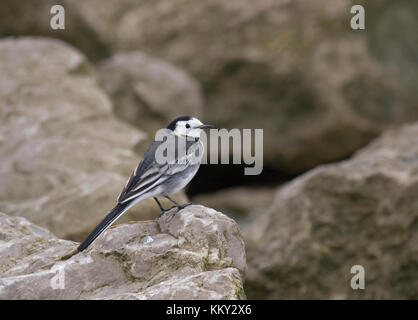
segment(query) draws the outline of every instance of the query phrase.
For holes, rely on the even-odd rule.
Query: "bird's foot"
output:
[[[159,215],[159,218],[165,213],[169,211],[174,208],[176,208],[178,207],[174,205],[174,206],[171,207],[167,209],[162,210]]]
[[[190,205],[194,204],[190,202],[188,203],[187,203],[180,205],[175,206],[177,207],[179,211]]]
[[[181,204],[182,205],[178,204],[173,206],[167,209],[162,210],[159,215],[159,218],[164,214],[174,208],[177,208],[178,210],[179,211],[190,205],[194,204],[190,202],[189,203]],[[175,212],[174,212],[173,216],[177,213]]]

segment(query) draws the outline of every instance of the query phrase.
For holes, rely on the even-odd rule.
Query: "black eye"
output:
[[[190,125],[187,123],[185,126],[186,128],[190,128]]]

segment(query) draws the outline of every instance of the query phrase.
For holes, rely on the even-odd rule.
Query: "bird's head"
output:
[[[196,118],[188,116],[182,116],[172,121],[167,128],[172,131],[174,135],[180,136],[198,138],[200,138],[201,131],[205,128],[211,128],[212,126],[207,124],[203,124],[201,121]]]

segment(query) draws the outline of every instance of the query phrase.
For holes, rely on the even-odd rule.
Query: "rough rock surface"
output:
[[[248,267],[246,291],[249,298],[307,298],[312,299],[351,298],[418,299],[418,289],[417,271],[418,265],[418,166],[418,123],[387,133],[356,154],[352,159],[336,164],[322,166],[287,184],[278,191],[272,206],[252,227],[252,233],[248,233],[247,245]],[[353,265],[362,265],[365,270],[365,290],[352,290],[350,286],[351,276],[350,270]]]
[[[417,61],[418,49],[417,28],[418,2],[407,0],[392,1],[340,0],[262,0],[258,1],[242,0],[180,0],[164,1],[123,0],[117,1],[41,0],[27,4],[9,0],[0,6],[0,35],[39,34],[62,38],[75,45],[94,59],[106,57],[121,50],[140,50],[170,62],[186,70],[201,82],[206,97],[205,120],[227,128],[265,128],[265,165],[290,173],[298,173],[322,163],[341,159],[346,157],[391,125],[418,118],[418,93],[414,86],[418,81]],[[55,3],[64,3],[68,28],[64,32],[51,30],[49,8]],[[364,5],[366,12],[366,31],[350,29],[350,8],[356,4]]]
[[[418,41],[416,32],[418,19],[418,2],[407,0],[392,1],[340,0],[262,0],[258,1],[242,0],[178,0],[164,1],[122,0],[118,1],[40,0],[35,2],[8,1],[0,5],[0,35],[42,34],[62,38],[75,45],[94,59],[108,57],[121,50],[141,50],[154,57],[158,57],[184,69],[200,81],[206,98],[204,120],[225,128],[265,128],[265,165],[292,174],[301,172],[322,163],[342,159],[366,144],[383,130],[395,124],[418,118],[418,92],[415,88],[418,81]],[[64,3],[68,28],[51,32],[49,8],[56,3]],[[366,12],[366,30],[351,30],[350,25],[350,8],[356,4],[364,5]]]
[[[83,55],[62,41],[37,38],[8,39],[0,40],[0,210],[11,215],[23,216],[35,223],[48,229],[61,238],[79,240],[94,227],[115,204],[116,199],[141,157],[133,153],[132,148],[139,143],[143,144],[145,135],[115,118],[110,100],[98,86]],[[160,211],[153,200],[146,200],[130,210],[125,219],[156,217]],[[176,198],[183,202],[185,197],[181,194]]]
[[[67,2],[95,32],[101,41],[107,43],[112,50],[141,50],[184,68],[201,82],[206,98],[205,121],[227,128],[264,128],[266,165],[291,173],[298,173],[322,163],[342,159],[367,143],[390,125],[418,118],[418,93],[414,84],[418,82],[418,41],[417,36],[418,2],[406,0],[395,1],[337,0],[263,0],[259,1],[225,0],[121,1],[104,3],[100,0],[81,1],[74,0]],[[350,7],[355,4],[365,5],[367,31],[350,29]]]
[[[242,227],[250,223],[260,215],[265,214],[266,208],[270,207],[277,189],[276,187],[231,187],[233,188],[223,189],[216,192],[200,194],[191,198],[191,201],[220,211],[237,221],[240,225]]]
[[[95,60],[107,57],[111,54],[109,46],[105,42],[101,41],[99,36],[89,24],[89,22],[84,20],[69,4],[67,0],[38,0],[34,1],[0,1],[0,38],[12,36],[40,36],[57,38],[69,43],[82,50],[90,58]],[[65,30],[52,30],[50,23],[52,17],[51,8],[55,5],[62,5],[65,10]]]
[[[148,56],[140,52],[131,52],[129,53],[119,53],[100,64],[99,69],[100,83],[113,101],[115,113],[122,119],[149,133],[149,138],[153,140],[155,131],[164,127],[179,115],[189,115],[201,118],[203,106],[203,100],[198,82],[181,70],[163,61]]]
[[[55,238],[50,232],[33,224],[22,218],[0,214],[0,299],[244,299],[243,276],[246,266],[244,244],[239,228],[233,220],[214,210],[200,206],[190,206],[180,211],[172,210],[156,221],[142,222],[121,225],[107,230],[91,247],[81,253],[74,253],[77,243]]]

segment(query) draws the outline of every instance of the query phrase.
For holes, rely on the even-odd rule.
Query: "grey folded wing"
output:
[[[133,172],[124,188],[118,198],[118,202],[122,204],[132,200],[157,187],[171,177],[187,169],[191,163],[190,160],[190,155],[187,154],[180,158],[176,157],[172,162],[160,164],[155,159],[156,150],[162,142],[154,141],[145,153],[144,157]]]

